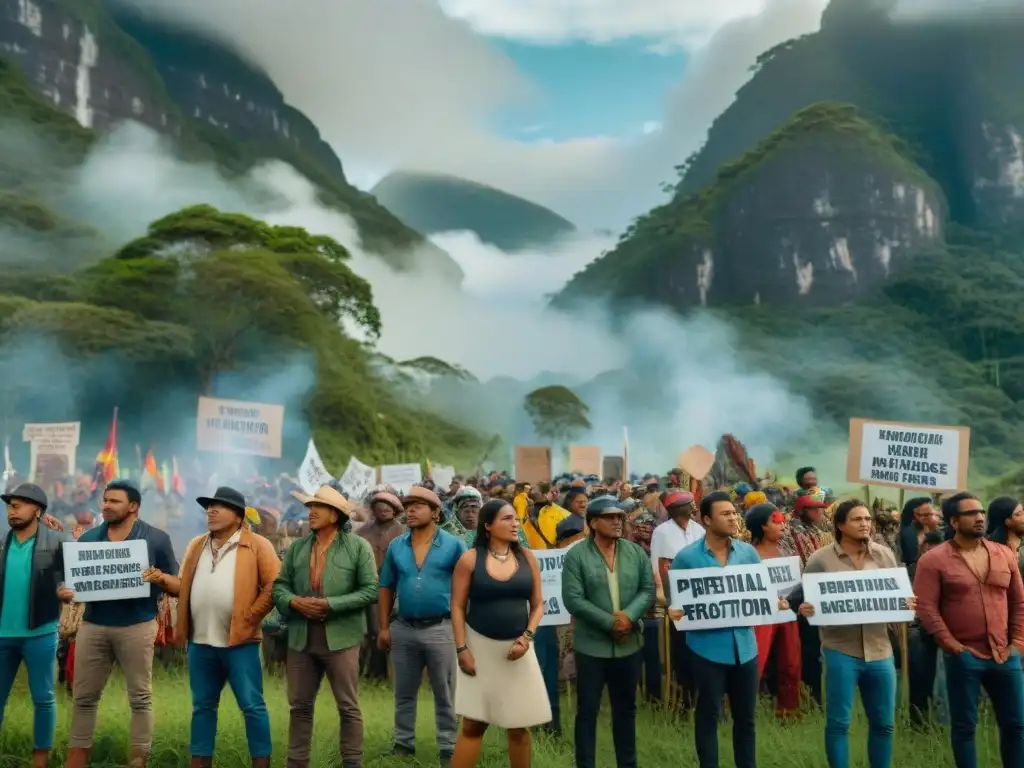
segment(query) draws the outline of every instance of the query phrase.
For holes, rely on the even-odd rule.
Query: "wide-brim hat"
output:
[[[442,504],[437,494],[427,488],[420,486],[413,486],[402,499],[402,504],[406,507],[412,504],[419,503],[425,503],[433,509],[441,509]]]
[[[48,499],[46,494],[40,486],[32,483],[22,483],[6,494],[0,495],[0,499],[6,504],[9,504],[12,499],[21,499],[33,503],[46,510],[48,506]]]
[[[404,510],[401,500],[394,494],[384,491],[379,491],[372,495],[369,501],[370,506],[379,502],[387,504],[393,508],[397,514],[401,514]]]
[[[196,500],[200,506],[206,509],[213,504],[218,503],[228,507],[236,511],[240,515],[244,517],[247,505],[245,497],[240,491],[226,486],[222,486],[217,488],[216,492],[211,496],[205,497],[198,497]]]
[[[347,517],[351,517],[351,505],[341,492],[330,486],[324,485],[319,488],[314,494],[304,496],[300,499],[304,505],[308,507],[313,504],[321,504],[333,508],[341,514]]]

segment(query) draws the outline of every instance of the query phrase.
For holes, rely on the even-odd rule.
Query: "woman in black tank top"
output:
[[[532,641],[543,614],[541,579],[535,556],[518,544],[519,522],[515,509],[506,501],[495,499],[484,505],[479,516],[476,546],[461,557],[453,577],[451,615],[459,667],[455,696],[455,711],[464,719],[451,764],[453,768],[472,768],[477,763],[488,724],[508,729],[510,768],[529,768],[531,761],[530,727],[551,721],[550,704]]]

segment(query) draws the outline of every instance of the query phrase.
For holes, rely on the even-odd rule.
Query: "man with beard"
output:
[[[640,677],[643,640],[643,616],[655,601],[654,577],[650,561],[642,548],[622,538],[625,514],[614,497],[604,496],[593,500],[586,508],[586,521],[591,535],[566,553],[563,563],[563,603],[575,622],[573,641],[577,672],[577,710],[575,726],[575,759],[577,768],[596,768],[597,721],[605,686],[609,692],[612,734],[618,768],[636,768],[636,692]]]
[[[19,668],[24,660],[34,712],[33,731],[33,768],[46,768],[53,743],[56,720],[56,706],[54,688],[54,663],[58,644],[57,631],[61,608],[56,591],[63,577],[62,535],[39,523],[47,508],[47,496],[39,486],[25,482],[0,498],[7,506],[7,520],[10,530],[0,552],[0,691],[0,730],[6,705]]]
[[[972,493],[960,492],[943,501],[941,510],[946,524],[953,533],[953,538],[925,553],[918,562],[914,585],[919,598],[921,623],[945,652],[947,695],[951,706],[951,747],[957,768],[974,768],[977,764],[975,740],[980,689],[984,688],[991,700],[1000,732],[1000,751],[1004,768],[1024,766],[1024,680],[1021,669],[1021,651],[1024,647],[1024,589],[1016,555],[1005,546],[984,540],[986,521],[983,505]]]
[[[387,550],[393,540],[405,532],[405,527],[398,519],[404,512],[401,502],[394,494],[383,491],[379,491],[371,496],[369,503],[372,519],[357,530],[356,534],[370,543],[374,553],[377,571],[379,576]],[[364,652],[365,658],[362,665],[370,679],[387,680],[388,670],[387,664],[388,652],[377,647],[377,601],[375,596],[374,602],[367,607],[368,644]]]
[[[826,626],[819,627],[825,662],[826,721],[825,742],[827,760],[830,768],[846,768],[849,764],[849,731],[853,708],[858,691],[869,724],[868,761],[872,768],[888,768],[892,762],[897,678],[893,650],[886,623]],[[848,572],[895,568],[899,566],[891,549],[872,541],[872,514],[861,500],[851,499],[838,504],[834,514],[835,542],[818,550],[807,561],[803,574]],[[807,619],[815,614],[812,604],[802,602],[798,612]],[[907,603],[910,610],[916,610],[916,599],[908,598]],[[802,601],[802,590],[798,589],[793,599]]]
[[[378,610],[378,648],[392,650],[395,707],[393,752],[399,756],[414,756],[417,701],[425,667],[434,698],[436,738],[442,765],[450,763],[456,740],[458,724],[453,705],[456,665],[454,638],[450,615],[452,578],[456,565],[466,549],[464,541],[438,528],[441,503],[435,492],[414,485],[402,502],[407,514],[408,531],[395,539],[388,548],[381,571]],[[397,609],[392,621],[392,606]]]
[[[98,706],[115,661],[123,673],[131,715],[129,726],[131,743],[129,768],[143,768],[147,765],[153,731],[152,694],[152,665],[157,627],[156,615],[160,591],[152,587],[150,596],[133,599],[89,602],[86,606],[82,624],[77,634],[74,673],[74,707],[69,732],[66,768],[85,768],[93,741]],[[141,492],[129,482],[117,480],[107,485],[103,494],[101,511],[104,523],[82,534],[79,543],[99,543],[133,541],[146,541],[151,566],[170,576],[177,576],[178,566],[168,534],[139,519]],[[74,593],[67,587],[62,587],[57,595],[67,603],[74,599]]]

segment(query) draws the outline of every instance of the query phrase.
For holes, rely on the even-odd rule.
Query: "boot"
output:
[[[212,768],[213,764],[213,756],[192,756],[190,764],[190,768]]]
[[[35,749],[33,752],[32,768],[48,768],[48,764],[50,751],[49,749]]]
[[[252,768],[270,768],[271,764],[271,758],[268,754],[268,756],[258,757],[252,757]]]
[[[89,759],[90,748],[72,747],[68,749],[65,765],[65,768],[87,768]]]
[[[130,753],[129,768],[147,768],[149,753],[148,749],[132,747]]]

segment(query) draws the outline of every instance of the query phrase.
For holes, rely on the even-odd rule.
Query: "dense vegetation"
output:
[[[548,209],[527,200],[484,185],[446,175],[408,172],[395,172],[387,176],[372,190],[377,199],[413,228],[425,234],[455,231],[473,231],[484,241],[507,251],[514,251],[542,245],[574,231],[574,225]]]
[[[759,56],[752,79],[712,126],[706,144],[678,168],[670,201],[637,219],[614,250],[579,274],[557,301],[563,305],[582,295],[615,295],[629,301],[650,301],[657,289],[645,283],[651,274],[665,274],[673,260],[693,258],[694,246],[715,247],[716,211],[745,174],[778,149],[805,140],[808,131],[833,133],[838,149],[851,131],[885,159],[937,188],[947,203],[946,240],[899,267],[883,287],[852,304],[825,307],[724,305],[710,310],[738,327],[742,340],[740,356],[783,379],[813,403],[825,426],[859,416],[972,426],[972,471],[981,482],[1019,468],[1024,448],[1017,436],[1024,427],[1024,313],[1017,298],[1024,285],[1024,206],[992,180],[999,180],[991,135],[1011,124],[1024,131],[1024,103],[1016,84],[1024,70],[1023,23],[954,25],[891,25],[878,3],[833,0],[821,32],[783,43]],[[995,482],[992,489],[1021,487],[1020,476]]]

